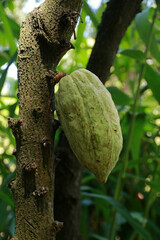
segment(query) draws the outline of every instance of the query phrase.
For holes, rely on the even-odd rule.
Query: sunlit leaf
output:
[[[83,40],[83,36],[86,25],[85,20],[84,20],[86,16],[86,13],[83,9],[81,15],[81,16],[83,20],[83,23],[79,23],[77,32],[77,36],[76,45],[75,44],[76,48],[77,52],[78,51],[80,47],[80,43],[81,44]]]
[[[15,41],[12,30],[6,15],[5,10],[3,7],[2,3],[0,3],[0,17],[3,23],[3,28],[6,33],[6,36],[8,40],[10,48],[10,53],[12,54],[16,51],[17,47],[15,43]]]
[[[136,19],[135,17],[136,28],[139,34],[139,35],[144,42],[145,44],[146,42],[147,44],[149,31],[151,24],[148,19],[148,17],[150,9],[148,8],[144,10],[141,13],[137,14]],[[154,34],[152,34],[151,44],[150,46],[150,50],[155,59],[160,62],[160,51],[157,43],[155,39]]]

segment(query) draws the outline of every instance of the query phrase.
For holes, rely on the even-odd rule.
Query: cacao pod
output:
[[[98,78],[98,77],[89,71],[84,69],[80,69],[62,78],[59,83],[59,88],[55,96],[55,108],[62,127],[72,150],[81,164],[81,165],[85,167],[95,175],[99,183],[105,183],[108,176],[118,160],[120,152],[122,148],[122,136],[118,113],[110,94]]]

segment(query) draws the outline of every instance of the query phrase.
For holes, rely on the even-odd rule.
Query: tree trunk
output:
[[[10,184],[14,194],[16,223],[15,236],[14,240],[38,240],[46,240],[55,239],[56,233],[62,228],[62,222],[54,221],[53,210],[54,179],[55,165],[53,150],[54,134],[55,134],[53,114],[51,110],[51,101],[54,83],[54,78],[55,74],[51,70],[51,68],[54,72],[59,61],[66,52],[73,47],[70,41],[78,16],[82,4],[82,0],[74,0],[70,1],[66,0],[46,0],[39,8],[35,9],[27,15],[26,20],[22,23],[19,42],[18,53],[18,88],[19,110],[19,119],[13,119],[9,118],[9,123],[16,140],[16,148],[17,168],[16,180]]]

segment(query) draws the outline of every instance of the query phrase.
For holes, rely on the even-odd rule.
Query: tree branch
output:
[[[50,70],[55,70],[59,61],[66,52],[73,47],[70,40],[72,34],[78,18],[82,3],[82,0],[74,0],[70,1],[64,0],[47,0],[36,9],[27,15],[26,20],[22,23],[19,42],[18,53],[18,87],[19,109],[19,119],[15,120],[10,118],[9,123],[12,128],[16,141],[17,173],[14,188],[15,211],[16,221],[15,240],[31,240],[54,240],[56,233],[63,227],[62,223],[54,220],[53,215],[54,174],[56,164],[54,160],[53,148],[54,150],[54,137],[55,131],[53,127],[53,114],[51,110],[51,103],[54,80],[54,74]]]
[[[87,67],[87,69],[91,71],[97,75],[103,83],[105,83],[110,72],[110,67],[111,67],[119,46],[120,42],[124,35],[127,29],[131,22],[134,18],[137,13],[140,12],[140,8],[142,0],[110,0],[105,11],[104,12],[102,17],[102,21],[99,27],[95,43]]]

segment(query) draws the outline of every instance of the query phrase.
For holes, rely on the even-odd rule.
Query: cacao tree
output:
[[[63,0],[47,0],[38,7],[28,14],[21,26],[18,48],[18,85],[19,117],[15,119],[12,113],[9,118],[9,123],[16,141],[16,148],[14,151],[17,161],[16,179],[10,182],[10,186],[14,195],[16,226],[15,235],[14,239],[61,239],[65,240],[70,239],[81,239],[80,232],[80,203],[81,167],[70,147],[63,131],[60,132],[55,146],[54,143],[59,125],[54,119],[54,91],[56,82],[62,77],[57,72],[59,62],[67,51],[74,48],[73,44],[69,41],[73,33],[75,36],[75,27],[81,12],[82,4],[91,17],[94,23],[98,25],[86,1],[84,3],[80,0],[69,1]],[[121,40],[131,22],[141,10],[141,0],[132,1],[130,0],[124,1],[110,0],[106,5],[101,22],[99,25],[94,45],[87,63],[86,68],[98,76],[101,81],[105,84],[109,76],[111,67],[118,50]],[[155,89],[150,80],[151,73],[159,80],[157,75],[153,73],[152,68],[142,62],[139,78],[138,89],[131,110],[131,127],[127,129],[128,134],[126,134],[127,143],[124,148],[122,155],[122,165],[115,190],[114,199],[107,196],[99,196],[97,190],[90,193],[84,193],[84,196],[103,200],[112,205],[113,209],[110,213],[110,222],[109,239],[114,239],[115,235],[115,224],[117,217],[117,211],[121,213],[135,230],[130,235],[131,239],[136,239],[137,235],[146,239],[152,239],[150,234],[144,228],[144,224],[138,224],[130,215],[126,213],[122,205],[118,205],[121,200],[121,193],[124,186],[124,175],[128,167],[128,163],[129,153],[132,149],[135,124],[140,122],[135,122],[137,107],[137,100],[140,94],[140,90],[141,80],[145,77],[154,93]],[[152,34],[153,27],[157,13],[157,8],[151,20],[146,38],[146,52],[126,51],[120,53],[137,60],[141,59],[145,61],[149,55],[149,48],[156,59],[156,50],[152,48],[153,43]],[[11,43],[11,52],[12,58],[10,64],[15,61],[16,55],[16,46]],[[6,24],[5,15],[1,14],[2,21]],[[94,233],[91,237],[99,239]],[[148,212],[146,211],[143,217],[147,217]],[[78,34],[77,35],[77,42],[80,41]],[[113,99],[115,95],[112,87]],[[151,201],[149,198],[147,209]],[[4,5],[1,4],[1,13]],[[75,44],[75,50],[71,50],[76,52],[76,41]],[[3,74],[1,81],[5,79]],[[155,94],[158,100],[160,97]],[[122,126],[126,124],[122,122]]]

